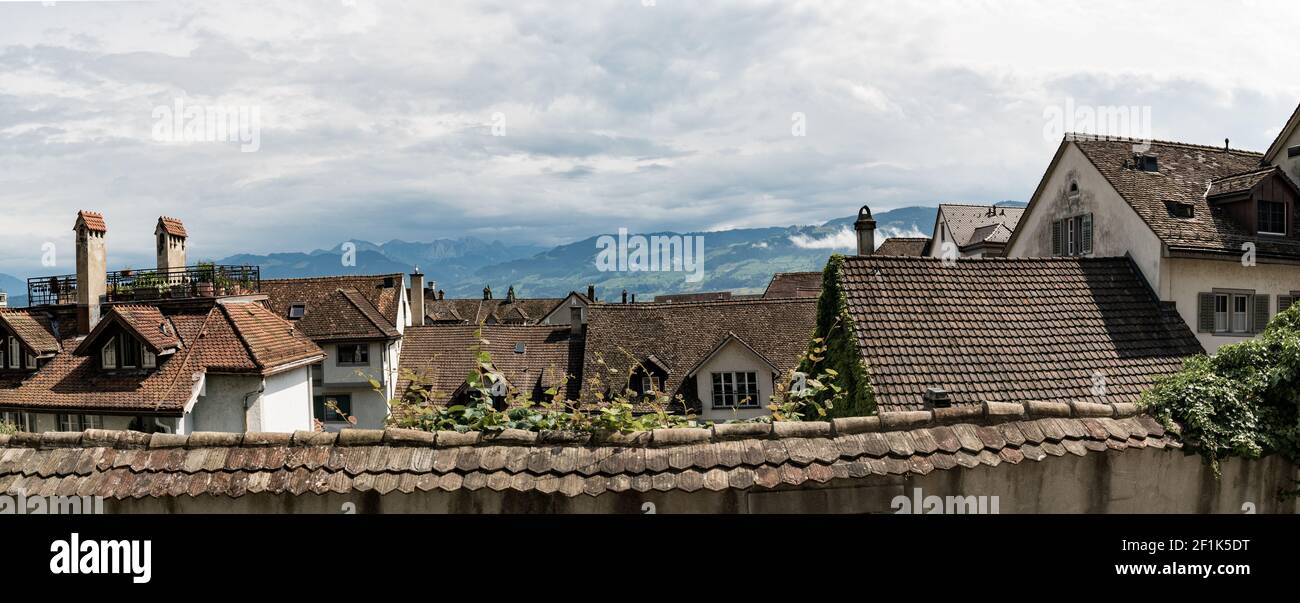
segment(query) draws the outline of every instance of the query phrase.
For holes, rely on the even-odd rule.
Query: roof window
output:
[[[301,319],[305,314],[305,304],[299,303],[289,305],[288,318],[292,320]]]
[[[1191,219],[1195,217],[1195,208],[1193,204],[1176,201],[1165,201],[1166,208],[1169,216],[1173,218],[1184,219]]]

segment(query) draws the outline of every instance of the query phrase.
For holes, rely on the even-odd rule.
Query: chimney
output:
[[[628,302],[628,293],[626,289],[625,289],[623,290],[622,291],[622,303],[625,304]]]
[[[101,213],[83,210],[79,212],[74,228],[76,235],[77,297],[77,326],[79,334],[88,334],[100,319],[100,303],[106,291],[106,224]]]
[[[584,335],[584,325],[582,320],[583,308],[575,302],[570,307],[570,319],[571,335],[580,336]]]
[[[506,302],[511,304],[515,303],[516,299],[514,289],[512,284],[508,289],[507,293]]]
[[[445,290],[438,290],[437,293],[437,300],[441,301],[445,299]]]
[[[0,291],[0,308],[7,308],[7,296],[8,296],[7,292]]]
[[[164,272],[181,269],[186,266],[186,249],[187,233],[181,220],[165,216],[160,216],[155,229],[157,256],[157,271]]]
[[[631,295],[631,303],[635,304],[636,302],[636,295],[637,294],[633,293]]]
[[[876,222],[872,217],[869,207],[865,205],[860,208],[858,219],[854,223],[857,239],[857,251],[860,256],[870,255],[874,253],[875,245],[875,236]]]
[[[416,265],[414,270],[410,275],[410,288],[411,296],[410,303],[412,315],[411,320],[411,325],[416,326],[423,326],[425,323],[425,297],[424,276]]]
[[[492,292],[489,285],[483,289],[483,300],[492,300]]]
[[[595,288],[594,284],[589,284],[587,287],[587,297],[589,301],[594,302],[596,301],[595,292]]]
[[[1230,140],[1229,138],[1225,138],[1225,146],[1224,148],[1225,152],[1229,151],[1230,149]]]

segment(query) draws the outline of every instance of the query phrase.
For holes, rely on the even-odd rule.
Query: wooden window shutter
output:
[[[1254,294],[1253,299],[1254,304],[1253,311],[1253,333],[1261,333],[1266,327],[1269,321],[1269,300],[1270,296],[1267,294]]]
[[[1215,295],[1212,293],[1200,293],[1198,296],[1198,332],[1214,332],[1215,328]]]
[[[1295,301],[1295,297],[1291,295],[1278,295],[1278,312],[1279,314],[1287,310]]]
[[[1052,229],[1052,254],[1056,256],[1063,255],[1062,248],[1062,220],[1057,220],[1053,222]]]
[[[1081,254],[1092,254],[1093,222],[1093,215],[1090,213],[1082,216],[1081,237]]]

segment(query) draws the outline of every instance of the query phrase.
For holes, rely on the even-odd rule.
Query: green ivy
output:
[[[845,260],[844,256],[837,254],[831,256],[823,272],[822,291],[818,301],[816,329],[810,351],[801,365],[801,370],[811,373],[819,363],[843,381],[839,385],[846,391],[845,402],[830,409],[828,415],[834,417],[857,416],[876,414],[876,405],[868,369],[859,349],[853,318],[849,311],[847,297],[843,285],[844,281],[843,268]],[[822,392],[821,400],[831,392]]]
[[[1278,453],[1300,465],[1300,305],[1295,305],[1274,318],[1264,332],[1256,338],[1219,348],[1214,356],[1199,355],[1188,360],[1181,371],[1160,381],[1142,397],[1142,408],[1172,429],[1179,429],[1186,444],[1197,451],[1218,476],[1220,460],[1233,456],[1254,459],[1270,453]]]
[[[0,435],[6,435],[13,434],[18,432],[17,426],[7,422],[0,422]]]

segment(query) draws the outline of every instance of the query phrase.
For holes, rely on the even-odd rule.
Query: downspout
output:
[[[248,432],[248,420],[247,413],[250,407],[249,398],[254,395],[259,395],[265,392],[265,379],[262,379],[259,384],[259,388],[244,395],[243,398],[243,406],[244,412],[242,413],[243,419],[243,431]]]

